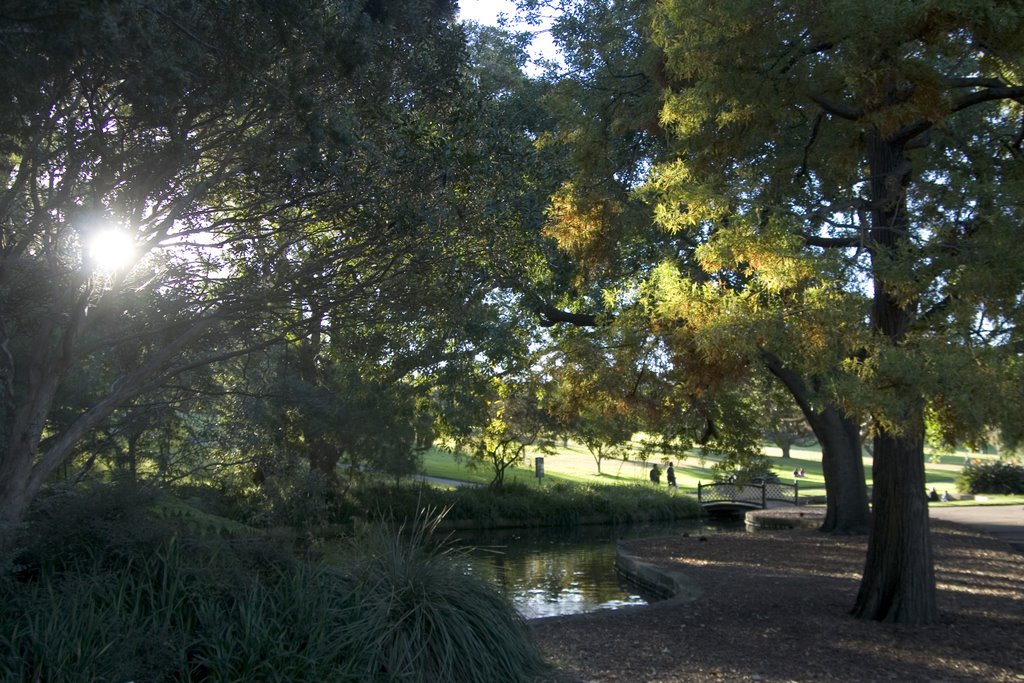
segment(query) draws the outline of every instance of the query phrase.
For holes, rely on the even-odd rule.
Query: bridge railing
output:
[[[698,483],[697,496],[700,504],[720,503],[737,503],[756,504],[766,509],[768,501],[779,501],[791,503],[795,505],[799,505],[799,483],[789,484],[778,482],[750,483],[720,482],[707,483]]]

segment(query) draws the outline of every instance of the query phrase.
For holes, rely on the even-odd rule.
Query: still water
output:
[[[653,598],[622,579],[614,570],[616,540],[687,533],[714,533],[743,531],[742,524],[702,519],[666,524],[627,526],[593,526],[565,528],[497,530],[472,534],[460,534],[457,538],[461,543],[475,548],[468,557],[468,568],[471,573],[490,582],[511,601],[516,610],[527,619],[621,608],[646,604]]]

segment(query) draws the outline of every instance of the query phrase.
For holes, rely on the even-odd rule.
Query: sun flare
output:
[[[135,244],[131,236],[125,231],[115,228],[107,228],[97,232],[89,239],[87,252],[90,261],[98,271],[111,272],[120,270],[130,265],[135,259]]]

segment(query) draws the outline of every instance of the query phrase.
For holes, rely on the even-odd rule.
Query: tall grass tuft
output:
[[[345,636],[345,631],[353,616],[351,583],[338,572],[327,567],[306,564],[293,567],[268,567],[260,574],[213,599],[198,602],[195,606],[196,626],[189,655],[191,680],[228,681],[359,681],[352,641]]]
[[[3,601],[0,619],[7,642],[0,642],[0,650],[7,655],[0,659],[0,680],[102,680],[172,680],[186,670],[184,656],[190,625],[188,603],[192,597],[187,576],[176,571],[181,565],[178,547],[172,541],[151,557],[125,560],[118,571],[97,562],[95,556],[59,576],[44,574],[39,580],[23,583],[7,580],[0,589]]]
[[[360,655],[360,673],[365,680],[424,682],[435,681],[528,681],[545,667],[525,622],[491,586],[464,573],[450,555],[464,551],[434,539],[440,516],[428,518],[421,515],[407,528],[381,525],[370,528],[356,540],[358,548],[347,567],[355,583],[353,594],[359,598],[354,619],[347,627],[347,636],[353,640]]]

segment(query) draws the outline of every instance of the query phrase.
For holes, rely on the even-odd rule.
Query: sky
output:
[[[512,17],[515,13],[515,4],[513,0],[459,0],[459,15],[460,19],[496,26],[498,14],[502,12]]]
[[[516,12],[515,0],[459,0],[459,19],[465,21],[473,21],[488,25],[497,25],[499,14],[504,14],[510,17],[514,17]],[[552,58],[557,52],[549,33],[545,31],[543,26],[531,26],[524,24],[509,26],[513,30],[517,29],[535,32],[530,53],[535,59],[542,58]]]

